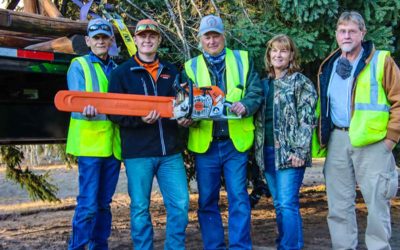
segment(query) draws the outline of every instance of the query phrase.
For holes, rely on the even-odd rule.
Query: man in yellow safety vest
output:
[[[79,194],[77,198],[77,204],[72,223],[72,233],[69,243],[68,249],[85,249],[85,245],[89,245],[89,249],[108,249],[107,239],[110,235],[112,218],[110,208],[110,204],[117,185],[120,169],[120,145],[118,128],[109,120],[105,114],[98,114],[96,107],[88,104],[81,113],[72,113],[69,128],[67,142],[67,153],[78,157],[79,184]],[[85,38],[87,45],[92,51],[87,55],[73,59],[67,75],[68,85],[69,90],[95,92],[108,92],[108,80],[112,70],[117,66],[108,54],[114,38],[112,25],[104,19],[94,19],[89,22],[87,30],[88,34]]]
[[[248,156],[248,151],[254,142],[254,131],[253,116],[262,101],[262,87],[258,75],[254,70],[252,62],[249,58],[247,51],[233,50],[225,47],[224,27],[221,18],[213,15],[209,15],[202,18],[199,29],[200,42],[203,53],[185,63],[185,77],[197,87],[203,87],[215,85],[221,88],[226,95],[226,100],[233,104],[228,110],[243,118],[234,120],[217,121],[203,120],[195,122],[188,119],[179,120],[180,125],[189,126],[189,132],[188,149],[195,153],[195,164],[199,195],[199,205],[198,214],[204,247],[204,249],[226,249],[224,238],[224,232],[218,204],[222,173],[223,173],[229,202],[229,249],[252,249],[250,234],[250,206],[246,186],[246,180]]]
[[[368,209],[368,222],[365,235],[366,244],[368,249],[390,249],[389,239],[391,235],[390,212],[390,199],[395,196],[398,184],[398,178],[392,149],[399,140],[400,134],[400,72],[390,55],[388,51],[375,50],[373,42],[363,42],[366,31],[365,22],[359,12],[343,12],[338,21],[336,29],[336,38],[339,48],[335,51],[321,64],[318,76],[318,88],[320,100],[319,106],[320,114],[317,132],[319,145],[323,148],[327,148],[327,156],[324,168],[329,211],[327,218],[332,242],[332,249],[356,249],[358,242],[357,224],[355,210],[356,186],[358,184]]]

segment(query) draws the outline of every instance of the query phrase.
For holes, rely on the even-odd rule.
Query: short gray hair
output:
[[[338,20],[336,28],[337,27],[344,23],[346,23],[350,21],[353,22],[358,25],[359,29],[362,31],[366,31],[366,27],[365,22],[361,14],[355,11],[346,11],[342,13]]]

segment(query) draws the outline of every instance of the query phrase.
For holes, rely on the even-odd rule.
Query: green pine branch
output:
[[[38,200],[55,202],[56,201],[61,201],[55,196],[58,190],[57,186],[47,181],[49,175],[49,171],[41,175],[34,173],[27,168],[22,170],[21,163],[24,158],[23,153],[15,146],[0,146],[0,154],[2,157],[2,159],[6,166],[6,178],[16,183],[20,184],[21,188],[25,188],[28,192],[29,196],[32,200]]]

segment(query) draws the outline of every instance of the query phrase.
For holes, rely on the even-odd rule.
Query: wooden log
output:
[[[43,9],[46,14],[50,17],[55,18],[60,18],[64,16],[61,13],[57,8],[52,1],[48,0],[39,0],[39,4]]]
[[[38,13],[38,5],[37,0],[25,0],[23,1],[24,5],[24,12],[29,13]]]
[[[35,44],[25,47],[25,49],[33,50],[48,51],[65,53],[72,54],[85,54],[88,52],[88,48],[84,40],[84,36],[75,35],[71,37],[63,37],[44,42],[36,44]]]
[[[74,50],[76,54],[80,54],[80,55],[89,53],[90,50],[86,43],[85,38],[85,36],[81,35],[74,35],[70,38],[72,42],[73,50]]]
[[[21,12],[17,12],[4,9],[0,9],[0,29],[5,30],[9,30],[19,32],[35,33],[39,35],[43,35],[66,36],[76,34],[86,35],[87,21],[76,21],[64,18],[56,18],[46,17],[41,15],[25,13]],[[133,35],[134,32],[134,26],[128,26],[128,28]],[[114,26],[114,33],[119,35],[119,32]],[[115,36],[118,38],[118,35]]]
[[[73,51],[72,42],[68,37],[62,37],[56,39],[36,44],[35,44],[25,47],[25,49],[32,50],[48,51],[65,53],[74,54],[75,52]]]
[[[20,32],[35,33],[39,35],[45,35],[66,36],[70,34],[86,34],[87,21],[74,21],[69,19],[63,18],[56,18],[46,17],[41,15],[18,12],[2,9],[0,9],[0,29],[13,31]]]
[[[21,48],[37,43],[45,42],[56,38],[57,37],[51,36],[40,36],[36,34],[8,31],[0,30],[0,46]]]

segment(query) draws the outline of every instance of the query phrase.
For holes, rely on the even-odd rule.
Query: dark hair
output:
[[[271,63],[270,52],[272,50],[274,43],[278,43],[280,48],[283,48],[288,50],[291,52],[292,58],[289,63],[288,70],[288,74],[290,75],[301,70],[300,65],[300,61],[298,57],[298,51],[292,39],[288,36],[284,34],[280,34],[275,36],[267,42],[265,55],[264,57],[265,69],[268,74],[270,78],[275,78],[275,74],[274,69]]]

